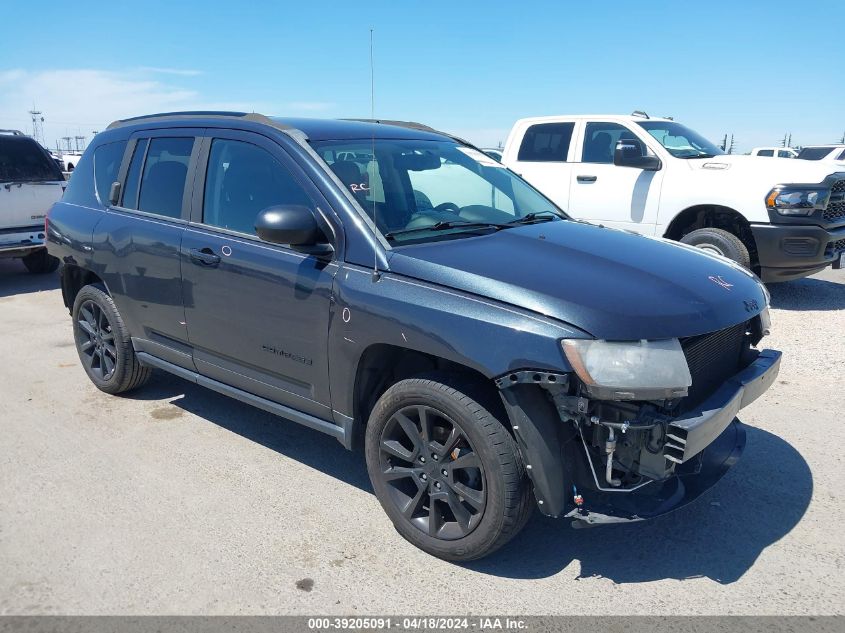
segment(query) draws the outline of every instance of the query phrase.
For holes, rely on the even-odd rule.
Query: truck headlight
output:
[[[678,339],[649,341],[615,342],[600,340],[565,339],[562,343],[564,353],[578,376],[586,387],[589,394],[601,399],[665,399],[685,396],[692,383],[689,367]]]
[[[826,206],[830,191],[824,188],[804,188],[784,186],[778,186],[771,190],[766,197],[767,208],[775,210],[782,215],[805,216],[810,214],[816,209],[822,209]]]

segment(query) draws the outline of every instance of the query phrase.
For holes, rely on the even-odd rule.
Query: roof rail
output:
[[[410,121],[375,119],[353,118],[342,119],[343,120],[388,125],[421,131],[436,133],[468,145],[473,145],[462,138],[447,132],[441,131],[421,123]]]
[[[25,136],[21,131],[12,129],[0,129],[0,134],[8,134],[14,136]]]
[[[148,122],[184,119],[201,117],[206,118],[241,118],[270,125],[277,128],[284,129],[290,129],[290,128],[261,114],[230,111],[178,111],[176,112],[159,113],[128,118],[112,122],[106,129],[109,130],[140,122]]]
[[[644,111],[638,110],[636,110],[632,112],[631,116],[639,117],[643,118],[648,119],[650,118],[648,114]]]

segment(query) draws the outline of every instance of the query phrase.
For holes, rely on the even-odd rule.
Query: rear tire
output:
[[[679,241],[728,258],[749,269],[751,265],[750,255],[747,247],[737,236],[725,230],[716,228],[701,228],[693,231],[683,236]]]
[[[150,379],[151,369],[140,365],[134,352],[129,334],[111,297],[98,286],[88,285],[80,290],[75,299],[72,312],[74,337],[78,354],[88,376],[98,389],[110,394],[123,393],[140,387]]]
[[[40,249],[29,254],[22,258],[22,262],[30,273],[38,274],[53,273],[58,267],[60,262],[59,259],[49,255],[46,249]]]
[[[366,429],[365,448],[368,471],[378,499],[401,536],[425,552],[446,560],[469,561],[488,555],[505,544],[524,527],[534,506],[523,462],[513,438],[500,420],[483,403],[484,397],[473,397],[476,384],[453,376],[434,374],[430,376],[403,380],[389,388],[376,403]]]

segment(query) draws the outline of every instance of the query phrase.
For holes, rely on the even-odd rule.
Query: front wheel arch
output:
[[[709,204],[702,204],[689,207],[679,212],[672,220],[667,227],[663,237],[679,242],[684,236],[695,230],[706,228],[715,228],[727,231],[738,238],[748,250],[752,270],[757,270],[759,266],[756,243],[748,220],[740,213],[734,209],[723,205]]]

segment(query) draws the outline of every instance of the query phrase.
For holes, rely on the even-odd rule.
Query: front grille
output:
[[[845,219],[845,180],[840,180],[832,185],[830,199],[831,199],[823,213],[823,219],[828,222],[834,222],[840,220]]]
[[[740,324],[708,334],[681,339],[681,345],[687,361],[692,379],[692,383],[688,396],[683,403],[685,408],[695,406],[711,395],[721,384],[740,370],[741,357],[746,344],[745,337],[747,323]]]

